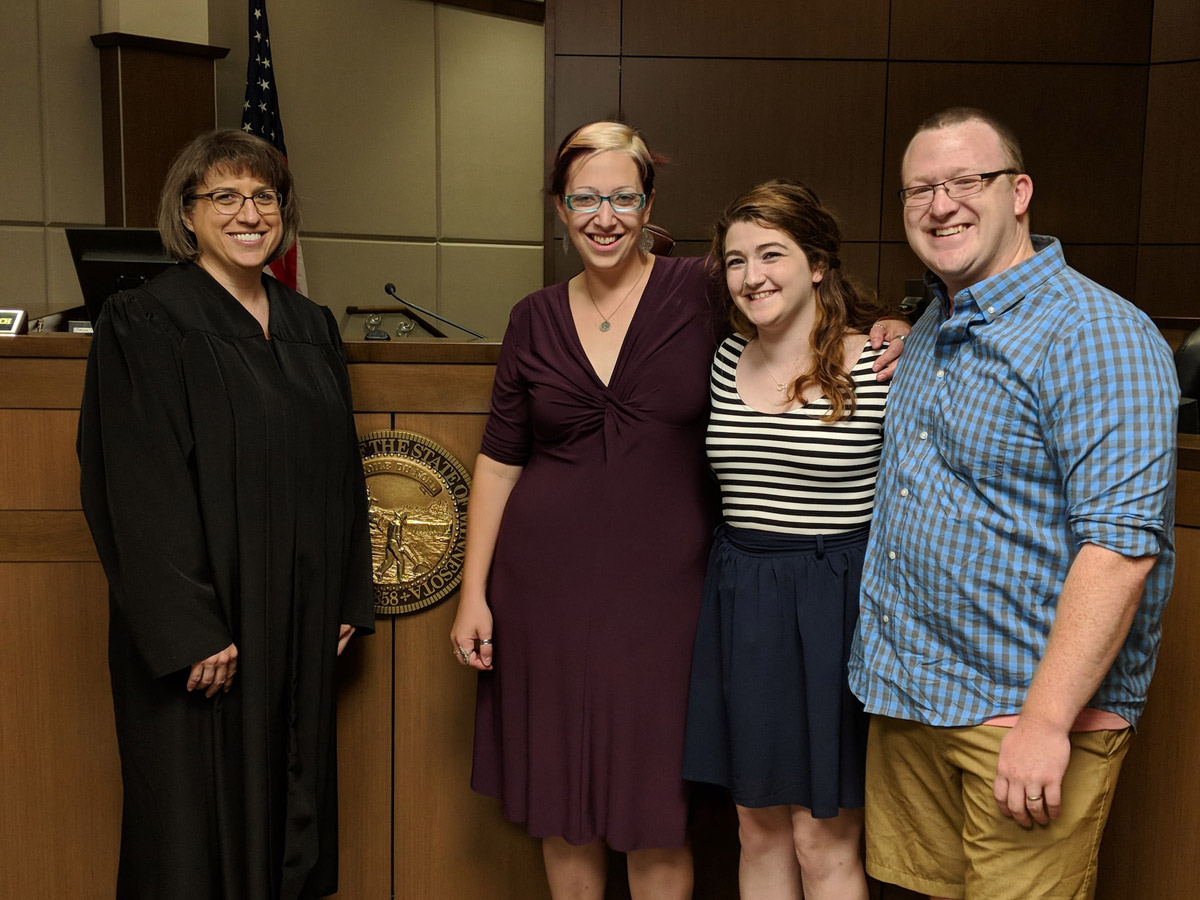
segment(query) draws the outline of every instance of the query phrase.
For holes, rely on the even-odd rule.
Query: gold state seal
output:
[[[376,431],[360,436],[360,448],[367,485],[376,607],[378,614],[406,614],[428,608],[446,597],[460,584],[463,563],[467,499],[470,487],[469,473],[444,447],[419,434],[401,431]]]

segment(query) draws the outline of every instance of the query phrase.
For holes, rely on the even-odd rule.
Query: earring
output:
[[[654,234],[647,227],[643,227],[639,235],[638,244],[639,248],[642,252],[647,254],[652,251],[654,244]]]
[[[562,251],[564,256],[569,256],[570,241],[568,235],[564,235],[561,240],[562,244]]]

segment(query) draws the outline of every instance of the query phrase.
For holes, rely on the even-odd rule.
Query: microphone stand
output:
[[[399,298],[394,283],[386,283],[383,290],[390,295],[401,304],[416,310],[423,314],[467,333],[477,338],[486,340],[486,336],[441,316],[412,302]]]

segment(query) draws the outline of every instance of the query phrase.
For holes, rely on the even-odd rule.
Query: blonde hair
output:
[[[235,175],[245,172],[260,180],[281,194],[282,237],[267,262],[277,260],[296,242],[299,226],[299,209],[294,194],[294,182],[284,157],[275,147],[263,139],[239,130],[220,129],[200,135],[183,147],[172,162],[165,179],[157,213],[157,223],[164,247],[170,255],[182,261],[194,261],[200,254],[194,234],[183,222],[184,213],[194,207],[196,201],[192,195],[213,169]]]
[[[1014,169],[1021,173],[1025,173],[1025,165],[1021,148],[1015,133],[1005,124],[989,113],[975,107],[959,106],[949,108],[933,115],[920,124],[913,134],[909,143],[921,133],[973,122],[978,122],[987,126],[996,134],[1006,161],[1006,167]]]
[[[549,189],[551,196],[558,197],[565,195],[571,167],[581,158],[603,152],[620,152],[631,156],[638,166],[644,193],[648,195],[654,191],[655,167],[666,162],[666,158],[650,151],[640,133],[626,124],[614,121],[599,121],[580,126],[566,136],[560,144],[552,167]]]
[[[844,368],[844,336],[849,332],[866,332],[884,311],[872,292],[856,284],[841,272],[839,223],[833,213],[821,204],[815,193],[800,181],[776,179],[755,186],[735,199],[716,222],[710,264],[720,269],[725,303],[733,330],[752,339],[758,331],[733,301],[725,280],[725,240],[730,227],[737,222],[749,222],[781,231],[799,246],[813,272],[823,272],[822,280],[815,286],[816,316],[810,342],[813,353],[813,365],[789,384],[787,399],[794,402],[809,385],[817,385],[831,406],[821,420],[831,422],[852,415],[855,407],[854,383]]]

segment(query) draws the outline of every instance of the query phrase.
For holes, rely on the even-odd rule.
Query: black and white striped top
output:
[[[824,397],[799,408],[776,414],[755,411],[742,400],[736,388],[736,366],[749,341],[736,333],[725,340],[716,352],[711,373],[710,390],[712,407],[706,440],[707,456],[720,484],[724,521],[736,527],[802,535],[831,534],[853,531],[869,523],[873,509],[875,485],[883,439],[883,427],[888,384],[876,382],[871,366],[881,352],[866,346],[850,374],[856,391],[856,407],[852,417],[835,422],[823,422],[820,418],[830,406]]]

